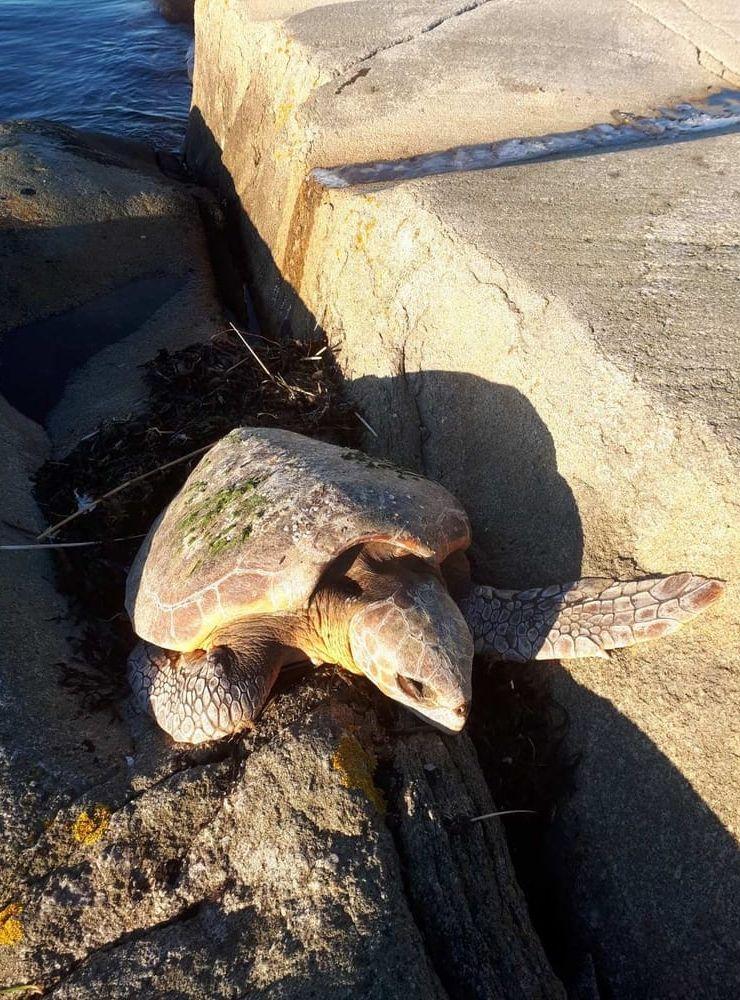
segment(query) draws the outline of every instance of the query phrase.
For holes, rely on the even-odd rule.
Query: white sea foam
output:
[[[654,117],[641,117],[624,114],[614,124],[604,123],[574,131],[500,140],[496,142],[462,146],[391,161],[378,161],[344,165],[331,168],[315,168],[309,175],[315,182],[326,188],[341,188],[355,185],[413,179],[436,174],[487,169],[556,156],[574,156],[635,146],[674,141],[734,129],[740,127],[740,91],[722,91],[701,104],[682,103],[672,108],[660,108]]]

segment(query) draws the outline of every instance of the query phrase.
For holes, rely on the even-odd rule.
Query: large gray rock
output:
[[[106,790],[110,816],[103,833],[91,834],[89,843],[74,843],[74,809],[57,815],[41,839],[24,853],[25,879],[16,891],[23,900],[23,940],[3,971],[17,981],[43,981],[54,998],[83,998],[99,991],[120,999],[141,996],[327,998],[564,998],[530,930],[521,894],[515,884],[499,821],[471,824],[467,820],[493,808],[468,739],[445,739],[428,731],[400,740],[390,738],[372,708],[342,682],[327,675],[273,701],[255,736],[221,749],[220,759],[198,763],[198,755],[173,755],[155,778],[151,773],[151,736],[136,748],[131,789],[121,799]],[[385,791],[375,785],[376,758],[381,758]]]
[[[5,545],[27,545],[45,526],[33,496],[33,476],[55,447],[61,450],[95,428],[103,417],[121,417],[144,401],[145,390],[138,366],[161,347],[176,347],[208,336],[220,316],[196,202],[186,189],[165,179],[147,148],[100,137],[95,139],[49,123],[11,123],[0,125],[0,382],[9,399],[0,396],[0,454],[2,510],[0,541]],[[0,655],[0,910],[17,896],[19,857],[61,809],[110,781],[120,790],[130,785],[126,759],[133,744],[111,697],[99,692],[108,710],[90,713],[83,692],[92,674],[77,652],[80,633],[55,585],[50,551],[0,551],[0,609],[4,638]]]
[[[195,0],[154,0],[154,1],[164,17],[169,21],[176,23],[192,24],[194,15],[194,10]]]
[[[8,399],[0,397],[0,466],[3,470],[1,541],[6,544],[27,544],[44,526],[32,493],[32,477],[55,444],[59,449],[93,430],[101,418],[124,415],[146,395],[138,367],[162,346],[174,347],[208,336],[219,314],[197,206],[189,192],[165,179],[147,148],[103,138],[94,139],[48,122],[0,125],[0,381]],[[76,634],[63,599],[55,592],[50,552],[0,552],[0,612],[5,640],[0,651],[0,732],[3,881],[12,877],[11,857],[37,835],[63,802],[75,800],[111,770],[127,782],[124,759],[132,744],[126,730],[100,714],[90,716],[61,680],[77,654],[68,640]],[[51,439],[37,421],[46,422]]]
[[[740,801],[737,786],[740,539],[737,398],[738,199],[727,195],[738,182],[738,135],[389,185],[327,190],[307,178],[312,168],[413,155],[459,145],[576,129],[714,93],[740,79],[736,13],[730,3],[628,2],[405,3],[227,5],[201,0],[196,23],[197,59],[188,161],[237,206],[262,309],[276,330],[325,331],[353,395],[376,432],[366,444],[437,477],[461,498],[473,518],[478,573],[502,585],[527,586],[588,574],[625,577],[688,569],[730,581],[724,605],[670,640],[618,653],[605,664],[574,664],[561,672],[556,688],[572,717],[571,746],[583,756],[574,797],[558,813],[552,852],[603,984],[619,997],[724,996],[737,973]],[[728,888],[717,895],[717,871]]]
[[[164,346],[174,349],[209,337],[220,317],[198,204],[210,201],[206,192],[173,183],[163,175],[148,147],[104,137],[91,137],[47,122],[0,124],[0,253],[4,262],[0,277],[0,390],[21,412],[46,425],[59,450],[93,430],[100,420],[133,409],[145,395],[139,366]]]

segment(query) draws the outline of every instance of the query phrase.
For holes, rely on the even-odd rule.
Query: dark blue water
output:
[[[151,0],[0,0],[0,120],[38,118],[52,119],[76,127],[134,138],[168,149],[178,149],[182,143],[191,95],[185,59],[192,36],[187,28],[165,22]]]

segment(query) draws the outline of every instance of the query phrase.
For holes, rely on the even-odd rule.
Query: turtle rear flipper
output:
[[[491,654],[501,660],[562,659],[580,657],[606,657],[606,651],[662,637],[698,615],[724,593],[724,582],[684,572],[670,576],[623,582],[602,578],[587,578],[569,583],[522,591],[501,590],[475,584],[460,605],[474,638],[476,652]]]

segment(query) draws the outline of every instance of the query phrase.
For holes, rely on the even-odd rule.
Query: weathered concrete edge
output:
[[[340,165],[335,167],[314,167],[310,177],[325,188],[340,188],[366,184],[403,181],[432,175],[488,169],[514,164],[521,164],[558,156],[578,156],[713,135],[740,128],[740,94],[732,90],[714,94],[706,103],[695,105],[688,102],[647,117],[629,116],[615,123],[600,123],[584,129],[463,146],[400,159]]]
[[[580,511],[612,526],[613,553],[592,553],[586,572],[628,571],[633,562],[647,571],[652,549],[673,550],[677,559],[692,557],[705,567],[729,571],[738,553],[736,541],[726,535],[716,514],[706,520],[704,534],[695,536],[688,525],[684,539],[674,538],[676,519],[683,520],[686,510],[727,508],[728,517],[736,517],[733,487],[735,468],[724,441],[694,413],[681,419],[661,408],[657,400],[600,351],[583,319],[555,298],[548,298],[444,224],[427,205],[422,183],[395,188],[359,191],[321,191],[308,182],[292,218],[282,275],[271,282],[273,294],[280,283],[290,309],[288,318],[292,331],[309,337],[316,322],[329,337],[352,390],[357,378],[424,375],[425,361],[418,344],[409,340],[410,329],[422,319],[425,342],[434,346],[434,361],[447,360],[456,371],[475,370],[478,358],[495,358],[497,378],[525,393],[554,437],[559,471],[578,492],[584,446],[594,456],[588,487],[599,494],[599,504],[583,503]],[[619,473],[631,486],[635,505],[629,512],[612,507],[614,462],[599,462],[599,456],[624,452]],[[659,493],[664,500],[663,525],[652,523],[650,536],[643,537],[641,497]],[[650,455],[628,449],[634,426],[653,426]],[[567,414],[576,434],[564,434],[563,399],[580,399],[583,409]],[[707,452],[705,467],[712,472],[700,481],[691,473],[697,449]],[[438,450],[420,440],[416,450],[428,473],[439,472],[426,452]],[[376,411],[382,438],[393,438],[382,412]],[[466,304],[452,327],[448,303]],[[671,498],[671,483],[685,479],[680,497]],[[423,298],[427,304],[422,318],[410,311]],[[476,333],[459,345],[461,328]],[[543,377],[556,371],[559,379],[548,384]],[[621,566],[613,551],[628,553]],[[716,534],[706,534],[707,525],[714,524]]]

